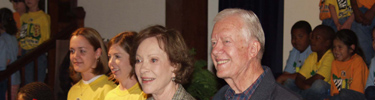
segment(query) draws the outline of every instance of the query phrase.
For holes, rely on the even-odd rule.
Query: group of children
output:
[[[6,66],[17,60],[18,57],[21,57],[41,44],[50,38],[50,19],[49,15],[43,12],[43,6],[44,0],[9,0],[13,5],[13,7],[16,12],[12,13],[11,9],[5,8],[1,8],[0,11],[0,59],[0,71],[6,70]],[[15,100],[18,92],[21,81],[21,76],[19,70],[13,74],[9,80],[5,80],[0,83],[0,99],[5,100],[6,92],[7,88],[11,88],[11,97],[7,97]],[[46,55],[42,54],[37,60],[38,70],[38,81],[43,82],[46,76],[47,60]],[[25,85],[34,81],[34,61],[25,66]],[[7,86],[7,81],[10,81],[11,86]]]
[[[336,100],[362,100],[366,99],[370,100],[374,100],[374,95],[375,58],[372,59],[370,66],[370,72],[366,63],[364,54],[359,44],[359,39],[356,34],[356,33],[348,29],[340,29],[337,33],[330,27],[326,25],[319,25],[311,31],[311,27],[309,23],[305,21],[299,21],[293,25],[291,32],[293,49],[290,53],[284,72],[277,80],[279,83],[301,95],[304,99],[311,100],[321,100],[325,99]],[[374,39],[372,43],[373,48],[375,51],[375,29],[373,29],[372,34]]]

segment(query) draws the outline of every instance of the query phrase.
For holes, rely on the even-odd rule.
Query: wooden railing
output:
[[[17,71],[21,71],[21,73],[24,73],[25,69],[25,65],[31,62],[36,60],[39,56],[48,52],[48,56],[47,58],[48,63],[49,63],[47,68],[48,70],[45,83],[51,87],[54,87],[55,65],[55,56],[56,40],[60,39],[61,40],[68,40],[71,35],[71,33],[77,29],[77,23],[73,23],[67,27],[60,32],[56,34],[52,37],[22,57],[7,66],[6,70],[2,71],[0,71],[0,81],[2,81],[6,79],[9,79],[8,84],[8,99],[10,100],[10,94],[11,94],[10,90],[11,85],[10,83],[11,75]],[[36,62],[35,64],[36,66],[34,66],[36,70],[34,70],[34,81],[37,81],[37,67],[38,67]],[[24,85],[25,80],[24,75],[21,74],[21,85],[20,87]]]

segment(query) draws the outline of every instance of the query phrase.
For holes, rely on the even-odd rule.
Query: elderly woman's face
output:
[[[248,64],[249,64],[250,54],[250,49],[249,43],[247,43],[243,35],[242,36],[241,26],[243,26],[241,20],[237,17],[230,16],[220,20],[215,24],[211,38],[212,48],[211,56],[217,71],[217,76],[220,78],[224,78],[231,77],[235,76],[240,73],[246,69]]]
[[[95,51],[94,48],[85,37],[84,37],[80,35],[76,36],[72,36],[70,42],[70,59],[72,63],[74,70],[78,72],[85,73],[92,73],[94,67],[95,69],[97,62],[97,60],[101,54],[101,50],[99,49]]]
[[[161,49],[156,38],[155,37],[151,37],[146,39],[142,41],[137,50],[136,57],[135,71],[140,84],[141,84],[143,91],[148,94],[157,94],[163,92],[165,88],[169,88],[174,85],[173,84],[172,77],[175,77],[175,74],[173,72],[175,68],[171,65],[167,55],[165,51]]]

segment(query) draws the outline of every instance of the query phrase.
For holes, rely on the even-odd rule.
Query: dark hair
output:
[[[106,48],[100,35],[95,29],[91,28],[80,28],[78,29],[72,33],[72,36],[76,36],[80,35],[86,38],[91,45],[93,46],[94,50],[96,50],[100,48],[102,49],[101,55],[97,64],[96,68],[93,69],[93,74],[98,75],[102,74],[106,74],[109,70],[108,65],[108,59],[107,55]]]
[[[320,31],[318,32],[321,32],[325,38],[329,39],[329,40],[333,41],[333,40],[335,37],[335,33],[333,29],[329,26],[325,25],[319,25],[315,27],[313,31],[318,30]]]
[[[336,39],[340,40],[341,41],[346,45],[348,49],[352,49],[350,47],[351,45],[355,45],[355,47],[352,54],[350,55],[354,55],[355,53],[362,57],[363,59],[364,60],[365,60],[365,56],[362,50],[359,45],[358,39],[356,35],[352,30],[346,29],[341,29],[343,30],[339,30],[336,35],[335,38]]]
[[[11,2],[25,2],[25,0],[8,0]]]
[[[111,39],[108,43],[108,49],[109,47],[108,52],[109,52],[110,47],[115,44],[117,44],[123,48],[129,55],[130,56],[131,50],[133,46],[133,42],[135,35],[136,37],[137,32],[123,32],[116,35],[116,36]],[[135,73],[134,69],[133,71],[132,69],[130,73],[129,72],[129,77],[132,77]],[[110,76],[111,81],[112,80],[115,80],[117,82],[114,77],[112,73]],[[130,57],[129,58],[129,63],[130,61]]]
[[[13,18],[13,14],[11,10],[7,8],[1,8],[0,11],[0,29],[5,29],[6,33],[10,34],[11,35],[15,35],[17,32],[18,31],[15,20]]]
[[[295,29],[304,29],[307,34],[310,34],[312,30],[311,26],[307,21],[301,20],[297,22],[292,26],[291,32],[292,31]]]
[[[173,64],[176,68],[177,69],[173,72],[176,74],[175,80],[174,82],[182,84],[187,83],[191,74],[193,70],[192,58],[188,51],[188,49],[180,32],[176,31],[177,30],[167,29],[167,28],[160,25],[154,25],[156,26],[151,26],[145,29],[141,30],[134,40],[134,46],[132,50],[131,57],[131,63],[133,68],[134,66],[135,68],[136,56],[135,57],[139,44],[140,46],[141,42],[148,38],[155,37],[158,41],[160,48],[165,51],[171,63],[172,66]]]
[[[35,99],[40,100],[54,100],[54,95],[52,89],[46,84],[42,82],[33,82],[31,83],[30,83],[22,87],[19,91],[18,95],[23,97],[22,98],[25,100],[31,100]]]

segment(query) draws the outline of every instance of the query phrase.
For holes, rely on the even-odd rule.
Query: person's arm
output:
[[[290,78],[291,79],[295,79],[297,75],[296,73],[290,74],[292,73],[285,72],[277,78],[276,81],[281,84],[284,84],[285,81]]]
[[[363,22],[365,26],[366,25],[371,25],[372,23],[372,21],[375,15],[375,4],[373,4],[373,5],[370,9],[365,12],[364,17],[365,21]]]
[[[304,81],[304,83],[310,86],[317,80],[324,80],[325,79],[322,75],[316,74],[315,75],[311,77]]]
[[[353,62],[351,70],[353,71],[352,75],[352,80],[349,80],[348,85],[349,83],[350,85],[350,89],[354,90],[358,92],[364,93],[365,85],[366,85],[366,81],[368,74],[368,70],[366,65],[364,61],[358,61],[358,60],[355,62]],[[351,85],[349,82],[352,82]],[[362,62],[364,63],[359,63]]]
[[[360,11],[357,3],[357,0],[350,0],[351,6],[353,10],[353,13],[355,17],[355,21],[359,23],[363,23],[364,18],[364,14]]]
[[[332,21],[333,19],[335,26],[336,24],[337,30],[340,30],[341,26],[341,24],[339,22],[337,14],[335,8],[335,6],[331,4],[329,4],[329,10],[331,15]]]
[[[340,29],[351,29],[351,26],[354,21],[355,17],[354,19],[355,15],[353,13],[352,14],[344,23],[341,27]]]
[[[301,74],[299,73],[298,72],[295,80],[295,83],[297,87],[303,90],[305,90],[311,87],[311,86],[305,83],[306,77],[305,77]]]

